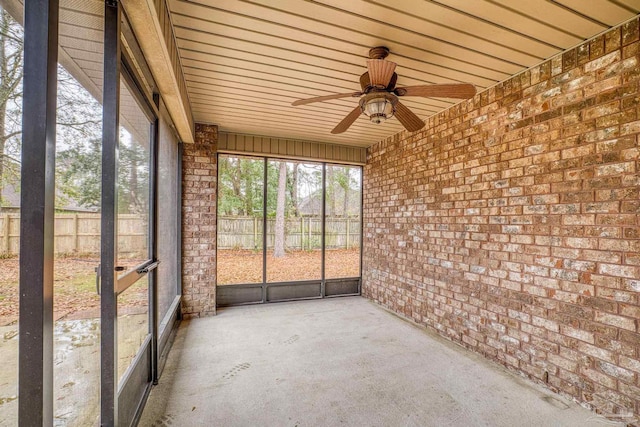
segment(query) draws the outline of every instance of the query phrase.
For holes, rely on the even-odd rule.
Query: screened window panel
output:
[[[263,279],[263,225],[264,163],[263,159],[221,155],[218,160],[218,221],[217,236],[218,240],[217,255],[217,284],[221,286],[239,284],[261,283]]]
[[[360,276],[361,209],[362,191],[361,186],[361,168],[352,166],[332,165],[326,166],[325,213],[325,279],[331,279]]]
[[[158,184],[158,219],[157,238],[158,258],[160,262],[157,269],[158,323],[162,325],[171,304],[177,296],[178,272],[177,260],[178,242],[178,211],[180,203],[180,196],[178,192],[178,141],[170,126],[165,114],[161,114],[159,122]],[[160,332],[165,328],[161,327]]]

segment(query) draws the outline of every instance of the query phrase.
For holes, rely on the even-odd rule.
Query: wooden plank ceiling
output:
[[[294,107],[289,104],[296,99],[359,90],[358,78],[366,69],[368,50],[375,46],[387,46],[392,53],[387,59],[397,63],[398,86],[458,82],[473,83],[479,91],[507,78],[634,16],[640,11],[640,0],[386,0],[169,0],[171,12],[195,121],[218,124],[222,131],[367,146],[404,129],[395,118],[377,126],[362,115],[344,135],[330,135],[331,129],[357,105],[358,99],[350,98]],[[450,99],[403,98],[403,102],[423,119],[458,102]]]
[[[358,78],[366,69],[368,50],[375,46],[385,45],[392,51],[388,59],[397,63],[398,86],[468,81],[482,90],[632,17],[640,12],[640,0],[277,0],[168,0],[195,121],[218,124],[222,131],[360,146],[367,146],[404,129],[395,118],[380,125],[372,124],[362,115],[344,135],[330,135],[331,129],[357,105],[358,99],[349,98],[295,107],[290,105],[295,99],[359,90]],[[104,0],[61,0],[60,25],[61,62],[99,100],[102,84],[102,35]],[[458,102],[450,99],[403,98],[403,102],[423,119]],[[0,0],[1,4],[20,14],[22,0]]]

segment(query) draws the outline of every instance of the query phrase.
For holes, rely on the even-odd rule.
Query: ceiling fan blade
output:
[[[361,113],[361,109],[360,105],[358,105],[330,132],[333,134],[337,134],[345,132],[355,121],[359,117]]]
[[[466,84],[446,84],[424,85],[403,87],[394,89],[395,94],[399,96],[437,97],[454,98],[467,99],[472,97],[477,93],[474,85],[464,83]]]
[[[396,106],[395,116],[408,131],[414,132],[422,129],[425,125],[424,121],[423,121],[401,102],[397,102],[395,108]]]
[[[396,63],[382,59],[369,59],[367,62],[367,66],[370,79],[370,84],[375,87],[384,88],[388,86],[397,65]]]
[[[371,82],[368,71],[367,71],[360,76],[360,83],[363,93],[371,84]]]
[[[362,95],[362,92],[352,92],[348,93],[345,93],[328,95],[310,98],[298,100],[293,102],[292,105],[293,106],[303,105],[316,102],[320,102],[330,100],[351,97],[358,97]]]

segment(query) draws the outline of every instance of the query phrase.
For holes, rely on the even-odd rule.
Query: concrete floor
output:
[[[482,358],[396,317],[363,298],[345,298],[229,308],[220,311],[219,316],[182,322],[160,383],[153,389],[140,423],[144,426],[467,426],[619,426],[563,398],[529,382]]]
[[[54,324],[53,342],[54,356],[54,407],[54,426],[88,426],[99,425],[100,401],[100,318],[89,318],[87,319],[57,320]],[[19,344],[18,323],[0,327],[0,427],[18,427],[18,350]],[[122,376],[139,349],[147,335],[148,327],[148,315],[137,310],[131,310],[132,314],[120,314],[118,318],[119,339],[118,344],[118,374]]]

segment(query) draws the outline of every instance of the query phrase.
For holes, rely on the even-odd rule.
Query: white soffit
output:
[[[102,84],[104,0],[60,0],[59,46],[58,60],[99,102],[102,97]],[[23,0],[0,0],[0,4],[18,23],[23,24]]]
[[[362,146],[367,146],[404,129],[395,118],[376,126],[362,116],[344,134],[332,135],[330,130],[357,105],[357,99],[349,98],[295,107],[290,105],[295,99],[360,90],[358,78],[365,70],[368,51],[373,46],[386,46],[392,51],[388,59],[397,63],[398,86],[422,84],[468,82],[482,90],[635,16],[640,10],[640,0],[424,0],[277,0],[168,0],[195,121],[219,125],[221,131]],[[423,119],[455,104],[455,99],[406,98],[402,101]]]

